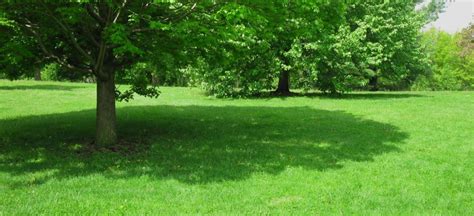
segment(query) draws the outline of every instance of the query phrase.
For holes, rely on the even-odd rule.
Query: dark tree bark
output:
[[[43,80],[41,78],[41,68],[37,67],[39,68],[35,68],[34,71],[34,80],[39,81]]]
[[[377,91],[379,90],[378,83],[378,77],[376,76],[372,77],[369,80],[370,91]]]
[[[106,71],[107,76],[97,79],[97,96],[96,119],[96,139],[95,141],[98,146],[108,146],[113,145],[117,142],[116,119],[115,92],[115,85],[114,74],[113,69],[109,68]]]
[[[279,82],[278,83],[278,87],[275,91],[276,94],[285,95],[289,95],[290,93],[290,84],[289,71],[284,70],[280,72]]]
[[[154,73],[151,74],[152,85],[156,86],[159,85],[160,81],[158,75]]]

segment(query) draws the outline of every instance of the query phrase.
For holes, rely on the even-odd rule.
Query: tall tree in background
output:
[[[438,19],[440,13],[445,9],[446,5],[446,1],[444,0],[414,0],[414,3],[418,5],[419,7],[418,13],[423,17],[424,23],[429,23],[434,21]]]
[[[459,33],[458,46],[461,47],[461,51],[459,55],[463,60],[464,61],[463,68],[466,73],[465,84],[465,89],[474,89],[474,23],[471,23],[469,26],[464,29]]]
[[[277,85],[275,93],[281,95],[285,95],[290,94],[291,84],[295,84],[299,87],[306,88],[310,88],[316,79],[317,70],[316,66],[317,60],[322,54],[314,51],[323,49],[328,46],[328,42],[327,38],[335,32],[337,28],[344,20],[344,12],[346,4],[342,1],[296,1],[286,0],[288,1],[255,2],[246,5],[267,20],[268,25],[266,31],[273,36],[273,40],[269,41],[271,51],[274,53],[274,59],[278,65],[277,77]]]
[[[464,28],[459,34],[459,40],[458,44],[462,49],[461,54],[460,52],[461,57],[468,57],[473,54],[474,54],[474,23],[471,23],[468,27]]]
[[[183,35],[189,35],[190,39],[186,41],[187,54],[197,57],[186,73],[192,77],[192,83],[200,85],[210,94],[218,96],[225,97],[240,95],[248,95],[266,89],[271,88],[276,63],[273,58],[274,53],[270,46],[273,36],[268,30],[269,21],[264,17],[248,6],[242,3],[247,1],[240,1],[238,2],[223,2],[213,13],[202,16],[195,14],[194,22],[182,23],[187,27],[179,28],[185,31],[180,33]],[[248,1],[254,3],[263,3],[263,1]]]
[[[453,35],[445,32],[434,29],[431,29],[423,33],[423,43],[425,47],[425,51],[429,57],[430,69],[429,73],[419,77],[413,88],[419,90],[469,90],[474,89],[474,67],[473,30],[472,25],[460,32]]]
[[[271,28],[276,39],[272,44],[272,48],[277,52],[277,56],[280,63],[280,68],[277,87],[274,93],[285,95],[290,93],[291,74],[299,78],[299,82],[315,82],[317,71],[316,65],[317,59],[322,53],[318,56],[314,55],[314,51],[328,46],[328,36],[333,35],[337,28],[344,20],[343,14],[346,5],[341,1],[282,1],[275,4],[273,10],[266,12],[266,17],[268,17],[273,26]],[[301,87],[309,87],[305,85]]]
[[[346,91],[358,86],[369,86],[371,90],[379,90],[381,81],[388,83],[397,83],[413,74],[420,73],[427,67],[420,41],[420,30],[424,22],[423,17],[415,12],[415,2],[408,1],[359,1],[349,5],[346,15],[346,24],[341,26],[338,33],[334,37],[334,42],[329,54],[331,60],[323,63],[326,69],[319,72],[318,86],[321,90],[333,92]]]
[[[287,0],[285,1],[243,1],[227,2],[212,16],[201,17],[204,23],[210,23],[209,31],[203,32],[198,30],[189,35],[203,35],[200,39],[189,41],[205,41],[217,45],[213,48],[202,47],[199,56],[205,56],[205,68],[196,77],[209,93],[219,96],[247,95],[273,89],[276,94],[285,95],[290,94],[290,82],[301,88],[310,88],[314,86],[317,72],[316,63],[325,54],[324,50],[329,46],[329,39],[344,20],[343,16],[345,3],[341,1],[293,1]]]

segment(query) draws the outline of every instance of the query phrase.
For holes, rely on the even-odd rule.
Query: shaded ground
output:
[[[272,92],[262,92],[249,98],[256,99],[260,99],[264,98],[268,99],[275,98],[280,98],[282,99],[299,97],[312,98],[316,98],[339,99],[346,99],[344,100],[353,99],[368,99],[372,100],[395,99],[414,98],[419,97],[427,97],[420,94],[414,93],[410,93],[404,92],[406,93],[386,92],[353,92],[342,94],[330,94],[319,92],[291,92],[287,94],[280,94]]]
[[[319,94],[290,97],[255,99],[219,99],[207,97],[200,89],[161,87],[162,93],[158,99],[137,98],[129,103],[118,103],[118,120],[121,137],[120,145],[105,149],[90,148],[94,135],[95,113],[95,85],[89,84],[22,81],[13,82],[0,80],[0,215],[67,215],[74,214],[95,215],[99,213],[107,215],[200,215],[204,214],[233,215],[474,215],[474,94],[470,92],[384,92],[378,93],[356,92],[337,98]],[[53,87],[20,87],[21,91],[7,86],[32,86],[53,85]]]
[[[129,145],[136,145],[131,148],[124,148],[116,152],[88,152],[87,148],[94,135],[94,110],[86,111],[30,117],[0,121],[0,127],[5,129],[0,132],[1,150],[0,171],[22,176],[26,173],[54,170],[54,174],[37,179],[36,183],[40,184],[51,178],[67,178],[73,176],[103,173],[112,178],[126,178],[145,174],[158,178],[172,178],[187,183],[196,184],[229,180],[242,180],[256,172],[277,174],[288,167],[302,167],[306,169],[319,170],[340,168],[343,161],[370,161],[375,155],[399,150],[390,143],[398,143],[407,138],[407,134],[390,125],[362,119],[347,113],[336,111],[315,110],[307,107],[287,108],[253,107],[171,106],[144,106],[119,109],[119,129],[122,139]],[[21,186],[22,182],[11,182],[12,186]]]

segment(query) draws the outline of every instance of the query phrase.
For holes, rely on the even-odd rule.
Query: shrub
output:
[[[56,63],[51,63],[44,66],[41,71],[41,76],[42,80],[49,81],[58,81],[60,80],[59,75],[60,66]]]

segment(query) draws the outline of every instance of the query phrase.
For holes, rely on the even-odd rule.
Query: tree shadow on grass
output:
[[[254,99],[260,99],[264,98],[268,99],[277,98],[283,99],[292,98],[302,97],[307,98],[318,98],[333,99],[356,100],[377,100],[398,99],[413,98],[422,97],[426,97],[426,96],[418,94],[406,92],[407,93],[383,92],[356,92],[340,94],[328,94],[320,92],[309,92],[305,93],[301,92],[293,92],[287,95],[277,95],[272,92],[263,92],[249,98]]]
[[[0,90],[53,90],[66,91],[70,91],[79,88],[85,88],[80,86],[59,85],[40,84],[38,85],[20,85],[4,86],[0,86]]]
[[[409,136],[394,126],[370,120],[366,120],[345,112],[320,110],[304,107],[281,108],[277,107],[151,106],[119,108],[119,131],[122,138],[132,143],[141,151],[123,152],[104,151],[87,153],[87,144],[92,140],[94,133],[94,110],[28,117],[0,121],[1,132],[0,171],[8,173],[19,180],[9,182],[12,188],[44,183],[52,178],[58,179],[99,174],[109,178],[131,178],[145,175],[157,179],[173,179],[190,184],[205,184],[214,182],[243,180],[255,173],[279,174],[287,168],[294,167],[319,171],[342,168],[345,161],[372,161],[375,156],[386,153],[399,151],[398,145]],[[34,179],[28,178],[32,174]]]

